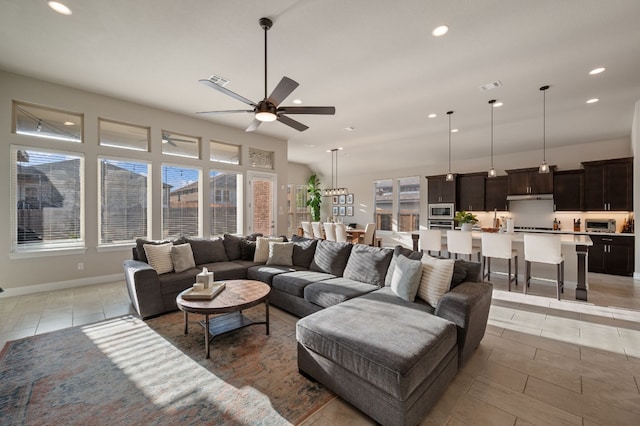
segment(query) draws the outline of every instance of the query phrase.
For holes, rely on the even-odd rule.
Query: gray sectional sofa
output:
[[[302,318],[297,323],[298,368],[302,374],[320,382],[378,422],[385,425],[417,425],[433,404],[437,401],[459,369],[470,357],[484,336],[490,307],[492,286],[480,280],[480,264],[456,260],[450,290],[433,306],[418,298],[411,302],[398,297],[391,287],[391,279],[399,255],[418,260],[423,254],[399,246],[390,249],[292,237],[293,251],[290,265],[256,263],[251,260],[255,243],[243,238],[225,235],[224,239],[211,241],[190,240],[196,267],[180,273],[172,272],[158,275],[140,256],[144,251],[140,243],[134,250],[134,260],[124,261],[125,277],[134,309],[144,318],[175,310],[175,295],[195,282],[195,275],[205,266],[215,273],[216,280],[245,278],[263,281],[271,286],[270,303]]]

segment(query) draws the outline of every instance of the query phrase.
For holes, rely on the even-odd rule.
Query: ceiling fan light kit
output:
[[[271,19],[264,17],[259,19],[259,25],[264,31],[264,99],[256,103],[228,89],[212,78],[199,80],[199,82],[246,104],[254,108],[248,110],[200,111],[198,114],[220,114],[249,112],[254,114],[254,121],[246,128],[247,132],[256,130],[262,122],[278,121],[299,131],[307,130],[307,126],[287,116],[286,114],[302,114],[335,115],[335,106],[280,106],[281,102],[286,98],[298,87],[298,83],[286,76],[282,78],[271,94],[267,97],[267,33],[273,24]]]

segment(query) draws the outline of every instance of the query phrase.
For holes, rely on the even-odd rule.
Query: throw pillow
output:
[[[344,278],[345,278],[374,285],[378,287],[384,287],[385,279],[393,253],[392,249],[373,247],[361,244],[354,244],[343,273]]]
[[[308,269],[313,259],[315,253],[317,242],[319,240],[305,238],[295,235],[294,234],[291,240],[294,244],[292,260],[293,265],[301,267]]]
[[[173,265],[171,257],[171,247],[174,245],[170,242],[163,244],[144,244],[143,247],[149,264],[159,275],[173,271]]]
[[[229,261],[237,260],[241,258],[241,240],[244,238],[229,234],[224,234],[223,238],[223,242],[225,250],[227,256]]]
[[[396,263],[391,282],[391,288],[393,292],[401,298],[410,302],[414,302],[422,276],[422,262],[419,260],[410,259],[403,255],[399,255],[396,259]]]
[[[437,259],[427,255],[421,259],[422,265],[422,274],[418,292],[418,296],[435,308],[441,298],[449,289],[452,278],[454,266],[454,259]]]
[[[350,253],[354,245],[346,242],[337,242],[325,240],[318,240],[314,256],[309,268],[311,271],[327,273],[338,276],[342,276],[345,270]]]
[[[187,238],[186,241],[191,244],[192,249],[196,265],[201,265],[209,263],[221,262],[225,262],[229,260],[226,254],[223,239],[219,238],[209,239]]]
[[[420,260],[423,256],[422,252],[412,250],[404,247],[400,245],[396,245],[394,248],[393,256],[388,269],[385,279],[385,286],[391,286],[391,280],[395,267],[396,260],[399,255],[403,255],[410,259],[415,260]]]
[[[269,256],[269,241],[277,242],[281,242],[284,240],[280,237],[258,237],[256,241],[256,248],[254,257],[253,261],[257,263],[265,263]]]
[[[273,265],[292,266],[293,243],[287,242],[269,242],[269,253],[268,258],[266,262],[267,265]]]
[[[195,263],[190,243],[185,244],[177,245],[173,245],[170,252],[173,265],[175,272],[178,273],[195,267]]]
[[[244,239],[240,241],[241,251],[241,260],[249,261],[253,261],[254,259],[256,246],[256,242],[248,239]]]

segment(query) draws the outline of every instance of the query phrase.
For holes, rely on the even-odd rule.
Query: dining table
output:
[[[356,244],[360,243],[365,233],[365,229],[351,229],[347,228],[347,235],[350,236],[352,244]]]

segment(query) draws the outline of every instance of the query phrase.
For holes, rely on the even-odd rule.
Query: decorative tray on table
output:
[[[221,292],[225,287],[225,282],[213,282],[209,287],[202,290],[196,290],[192,288],[190,289],[182,295],[182,298],[186,300],[211,300]]]

